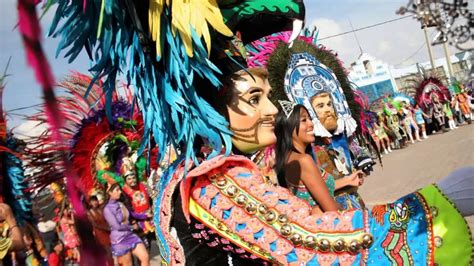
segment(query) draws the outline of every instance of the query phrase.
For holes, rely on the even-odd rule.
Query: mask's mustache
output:
[[[264,118],[256,121],[251,127],[247,128],[240,128],[230,127],[230,128],[233,133],[233,134],[232,138],[245,142],[249,143],[256,144],[260,143],[258,133],[258,126],[265,123],[275,123],[275,119],[273,118]]]
[[[325,122],[326,120],[331,119],[335,120],[338,118],[334,115],[336,114],[331,114],[327,115],[321,118],[322,121],[320,122]]]

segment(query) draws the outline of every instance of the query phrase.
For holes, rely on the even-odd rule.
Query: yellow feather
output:
[[[218,6],[216,0],[209,0],[206,10],[206,19],[213,28],[220,33],[224,35],[229,37],[233,35],[232,31],[225,25],[222,15]]]
[[[204,35],[202,35],[206,44],[206,46],[208,54],[210,54],[211,47],[210,43],[211,44],[209,29],[208,27],[203,27],[202,30],[202,34]]]
[[[160,20],[164,6],[171,7],[172,20],[171,21],[171,26],[173,37],[178,33],[183,42],[187,53],[189,57],[193,57],[192,40],[192,28],[196,32],[197,36],[204,39],[208,53],[210,53],[211,45],[211,39],[209,27],[210,26],[220,33],[226,36],[233,36],[232,32],[225,24],[216,0],[177,0],[173,1],[167,0],[149,0],[149,11],[148,15],[149,21],[149,27],[153,41],[157,42],[156,43],[157,56],[161,56],[160,36],[161,24]]]
[[[149,0],[149,10],[148,14],[149,24],[149,29],[152,36],[152,40],[156,42],[156,48],[157,56],[161,57],[161,44],[160,40],[161,24],[161,14],[163,10],[164,5],[163,0]]]

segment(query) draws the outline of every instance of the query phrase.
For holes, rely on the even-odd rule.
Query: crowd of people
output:
[[[80,241],[76,228],[75,215],[69,203],[64,202],[65,206],[62,211],[57,211],[55,216],[48,218],[41,214],[37,223],[18,226],[8,205],[2,204],[2,213],[0,213],[0,220],[8,222],[9,227],[4,229],[10,233],[14,241],[11,246],[9,255],[3,254],[4,265],[23,265],[36,266],[45,265],[56,266],[81,264],[81,255],[79,251],[80,246],[85,244]],[[107,191],[97,195],[107,195],[106,197],[93,195],[87,200],[88,218],[92,225],[95,240],[103,248],[107,255],[107,265],[132,265],[132,254],[136,257],[141,265],[149,265],[149,252],[154,236],[147,236],[139,223],[150,222],[151,212],[144,216],[137,215],[130,204],[130,200],[125,196],[117,182],[107,187]]]
[[[373,169],[375,155],[384,154],[446,129],[471,120],[470,99],[463,90],[453,97],[437,78],[424,79],[417,87],[414,103],[387,98],[380,113],[373,113],[365,106],[356,107],[355,94],[343,65],[333,51],[317,44],[317,33],[302,29],[305,10],[302,0],[262,1],[255,5],[237,1],[222,3],[207,1],[192,6],[180,1],[146,5],[135,1],[113,1],[97,6],[97,2],[59,1],[51,34],[62,39],[61,48],[72,46],[68,54],[71,61],[84,49],[92,54],[94,77],[75,72],[57,86],[65,90],[57,97],[46,89],[44,111],[31,117],[53,126],[31,140],[35,147],[19,148],[12,144],[13,134],[6,134],[6,122],[1,121],[1,200],[0,209],[0,254],[4,265],[150,265],[150,246],[157,244],[161,265],[446,265],[471,263],[473,249],[469,227],[463,217],[474,214],[474,168],[466,168],[392,202],[367,208],[357,189]],[[116,88],[118,73],[124,73],[131,83],[121,95]],[[28,58],[45,63],[38,42]],[[36,9],[20,5],[20,30],[24,30],[24,15]],[[100,16],[99,31],[78,30],[77,25],[95,25]],[[42,193],[50,196],[54,212],[46,212],[52,205],[37,200]],[[64,116],[69,122],[64,124],[50,119]],[[75,22],[56,27],[64,19]],[[208,17],[201,21],[190,12]],[[27,179],[23,168],[32,167]],[[135,85],[135,95],[127,93]],[[294,31],[286,31],[290,24]]]
[[[371,119],[367,120],[365,125],[372,140],[375,142],[377,150],[380,154],[389,154],[392,150],[402,148],[411,143],[419,142],[428,138],[428,136],[437,132],[442,133],[456,129],[462,125],[471,124],[472,111],[471,98],[467,92],[462,91],[456,94],[450,99],[446,99],[443,103],[437,95],[433,96],[432,106],[425,108],[421,108],[421,104],[417,103],[412,104],[408,97],[404,101],[393,103],[395,102],[388,97],[384,99],[384,105],[382,110],[376,113],[370,112]]]

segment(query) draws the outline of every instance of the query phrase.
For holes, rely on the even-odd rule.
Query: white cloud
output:
[[[346,67],[358,58],[360,52],[356,37],[358,39],[363,52],[392,65],[406,66],[418,62],[422,63],[429,61],[428,54],[426,46],[420,48],[425,42],[424,33],[420,26],[419,22],[412,18],[407,18],[365,29],[360,30],[354,33],[350,33],[325,39],[324,38],[342,33],[352,31],[348,18],[343,15],[336,17],[332,16],[328,13],[323,17],[316,17],[313,13],[310,16],[308,25],[311,27],[317,25],[320,31],[319,39],[324,39],[318,42],[324,45],[328,48],[336,51]],[[386,12],[381,9],[376,18],[370,15],[370,11],[367,10],[367,17],[360,14],[352,15],[351,19],[354,29],[358,29],[384,21],[399,18],[394,15],[394,11]],[[439,45],[432,48],[435,59],[444,57],[443,47]],[[435,33],[434,29],[429,29],[428,34],[431,40]],[[449,48],[451,55],[458,51],[452,46]],[[368,4],[364,2],[362,6]]]
[[[47,129],[47,125],[45,124],[40,124],[39,122],[31,121],[26,121],[21,124],[15,128],[14,129],[14,133],[16,137],[20,139],[24,139],[27,137],[31,137],[38,136],[42,133]]]
[[[309,28],[317,27],[319,31],[318,39],[324,39],[317,42],[325,46],[329,49],[333,50],[339,55],[340,59],[344,62],[346,66],[352,61],[356,59],[359,54],[359,50],[355,41],[353,38],[353,35],[344,35],[336,37],[325,39],[324,38],[336,35],[344,32],[342,25],[334,20],[326,18],[319,18],[311,21]]]

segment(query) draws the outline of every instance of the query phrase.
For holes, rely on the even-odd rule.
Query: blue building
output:
[[[362,92],[368,96],[370,103],[381,97],[392,93],[398,91],[394,78],[393,78],[388,64],[384,63],[365,53],[364,53],[359,56],[356,62],[351,64],[349,76],[350,80],[356,84]]]

